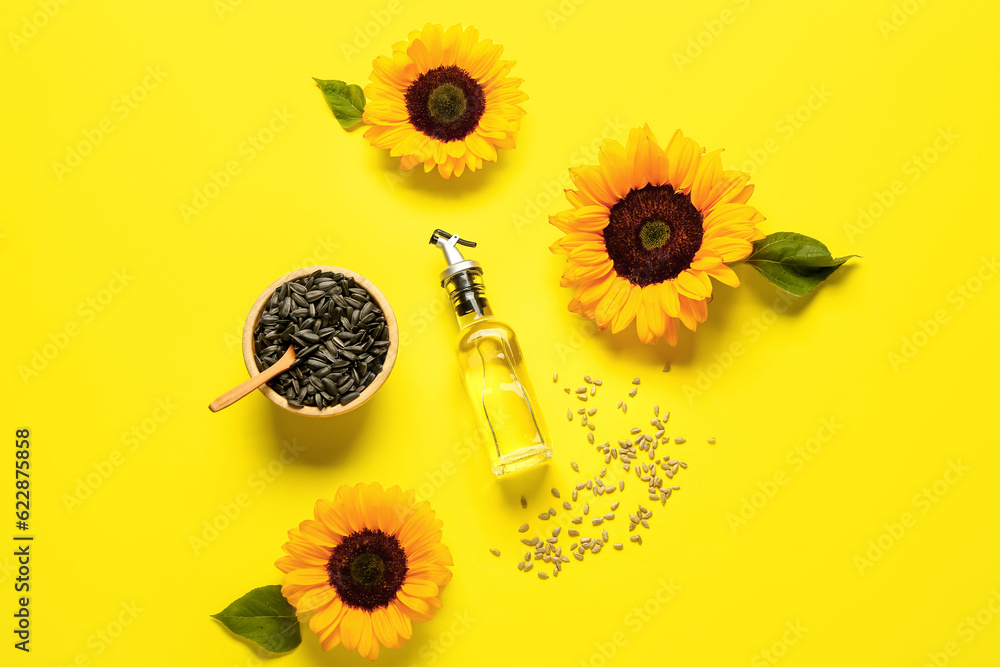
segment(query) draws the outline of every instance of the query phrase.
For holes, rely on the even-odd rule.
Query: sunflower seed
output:
[[[523,561],[519,561],[518,565],[518,569],[522,571],[525,569],[525,562]]]
[[[567,412],[567,417],[568,421],[573,421],[573,415],[572,410],[568,409]]]
[[[553,528],[552,531],[552,537],[558,537],[558,536],[561,531],[561,527],[556,526],[558,527]]]
[[[563,501],[563,508],[568,511],[572,509],[572,505],[567,501]]]
[[[518,531],[522,533],[526,532],[529,528],[529,526],[527,523],[523,524],[519,527]]]
[[[639,385],[641,381],[639,377],[635,377],[632,381],[632,384],[635,385]]]
[[[538,572],[537,575],[539,579],[543,579],[544,580],[550,578],[547,574],[543,572]]]
[[[578,464],[574,461],[570,462],[571,467],[575,472],[579,472],[579,468]]]
[[[635,397],[637,393],[637,388],[633,388],[628,392],[629,397]]]
[[[553,487],[551,490],[552,495],[556,498],[560,498],[560,494],[558,490],[557,489]]]
[[[606,530],[602,530],[602,539],[606,542],[608,541],[609,537],[607,530],[605,529]]]
[[[592,383],[592,380],[590,376],[588,375],[584,375],[583,380],[584,378],[585,383],[589,384]]]
[[[553,375],[553,380],[552,380],[554,383],[558,381],[558,372],[554,372]]]
[[[522,508],[523,509],[527,507],[527,501],[526,499],[523,495],[520,499],[520,503]]]
[[[674,440],[675,444],[683,444],[686,442],[686,438],[680,437],[675,437]]]
[[[501,554],[500,550],[495,548],[492,548],[488,551],[498,558]]]
[[[571,519],[571,523],[576,524],[581,524],[582,522],[582,517],[573,517],[575,518]]]
[[[599,517],[592,519],[592,525],[596,526],[602,524],[605,518]]]
[[[548,520],[550,517],[549,513],[543,512],[538,515],[538,518],[542,520]]]
[[[530,571],[533,567],[533,562],[527,562],[524,567],[524,572],[526,572]]]
[[[575,389],[575,393],[578,394],[586,394],[588,390],[587,387],[579,387]]]
[[[611,504],[610,508],[612,511],[617,510],[617,509],[620,503],[618,502],[620,501],[616,501],[612,503]]]

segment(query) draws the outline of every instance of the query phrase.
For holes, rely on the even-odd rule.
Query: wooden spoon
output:
[[[216,412],[233,404],[273,378],[286,370],[294,363],[296,356],[293,348],[291,345],[281,358],[270,367],[223,394],[212,402],[209,407],[212,412]]]

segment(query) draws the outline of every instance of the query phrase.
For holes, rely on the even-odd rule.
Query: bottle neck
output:
[[[460,329],[473,322],[480,319],[492,317],[492,311],[485,293],[485,289],[482,279],[482,272],[480,268],[476,267],[466,270],[460,271],[445,279],[443,286],[447,289]]]

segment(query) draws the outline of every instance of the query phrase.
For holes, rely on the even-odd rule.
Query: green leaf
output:
[[[850,255],[834,258],[826,246],[818,240],[801,234],[789,232],[776,232],[754,242],[752,253],[743,261],[752,266],[768,280],[789,293],[799,296],[805,296],[811,292],[824,280],[849,259],[858,255]]]
[[[293,606],[289,604],[282,594],[280,585],[269,585],[252,590],[212,617],[218,620],[234,633],[256,643],[270,652],[281,653],[291,651],[301,643],[300,625]]]
[[[335,80],[323,80],[314,78],[340,125],[345,129],[351,128],[361,121],[366,102],[363,91],[360,86],[353,84],[347,84],[343,81]]]

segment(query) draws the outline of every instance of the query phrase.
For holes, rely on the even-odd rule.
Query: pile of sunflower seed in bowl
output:
[[[276,362],[291,344],[295,349],[296,360],[291,368],[268,382],[268,386],[287,400],[291,407],[313,406],[320,409],[352,402],[371,384],[382,370],[390,346],[389,329],[384,313],[372,295],[356,284],[354,278],[338,273],[318,270],[308,275],[283,283],[271,296],[262,310],[253,334],[254,356],[258,370],[265,370]]]

